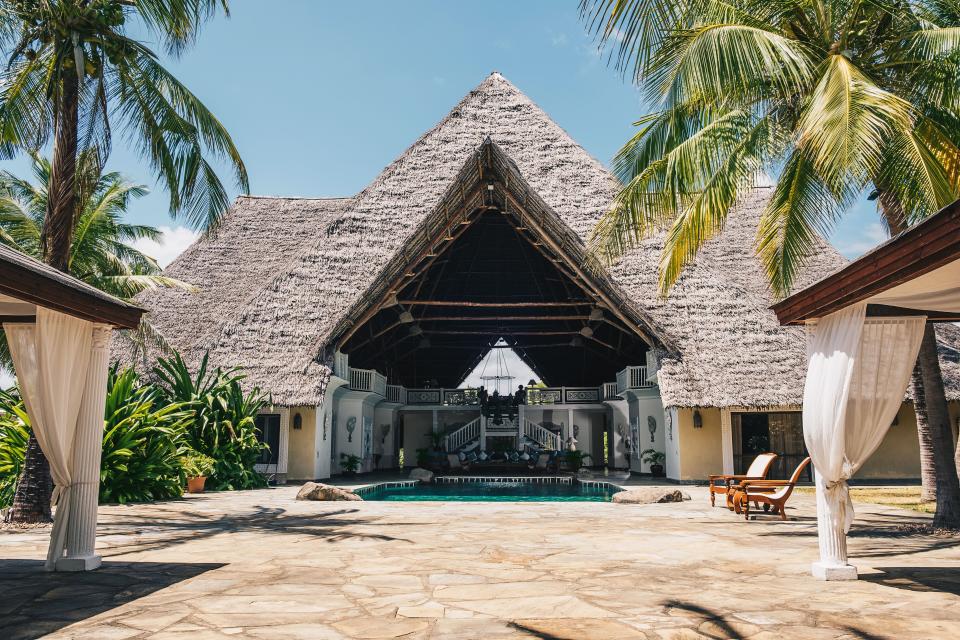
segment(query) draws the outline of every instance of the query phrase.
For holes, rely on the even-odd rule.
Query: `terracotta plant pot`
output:
[[[204,491],[206,478],[207,477],[203,476],[198,477],[188,478],[187,483],[187,489],[188,493],[203,493]]]

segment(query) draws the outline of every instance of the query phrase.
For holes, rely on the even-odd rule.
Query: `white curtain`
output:
[[[78,416],[90,360],[93,323],[38,306],[35,324],[8,324],[4,325],[18,382],[35,435],[49,463],[55,487],[53,501],[57,506],[47,561],[47,568],[52,570],[64,551],[66,527],[70,512],[70,490],[72,482],[72,451]]]
[[[809,363],[804,393],[803,416],[804,439],[815,468],[818,492],[823,492],[829,521],[834,528],[848,532],[855,513],[846,483],[880,445],[902,402],[917,355],[926,321],[925,317],[865,319],[866,303],[861,303],[824,317],[814,326],[809,327],[808,355]]]

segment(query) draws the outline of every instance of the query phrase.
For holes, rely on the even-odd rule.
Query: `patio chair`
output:
[[[760,454],[754,459],[745,474],[718,474],[709,476],[709,490],[711,506],[715,506],[716,494],[726,494],[726,507],[731,510],[735,507],[732,499],[735,486],[744,480],[760,480],[765,479],[772,464],[778,456],[776,453],[769,452]]]
[[[763,504],[765,512],[768,508],[773,513],[779,513],[781,520],[787,520],[785,513],[785,505],[792,493],[806,467],[810,464],[811,460],[808,456],[797,467],[789,480],[746,480],[742,482],[735,488],[734,502],[737,513],[744,513],[745,521],[750,519],[750,502],[757,506]]]

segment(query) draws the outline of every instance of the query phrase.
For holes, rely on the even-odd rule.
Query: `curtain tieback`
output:
[[[65,485],[55,485],[51,498],[51,505],[57,505],[61,498],[71,489],[78,486],[98,484],[99,480],[95,481],[78,481]]]
[[[854,518],[854,509],[847,481],[852,475],[853,466],[844,458],[840,477],[835,480],[825,481],[823,485],[829,508],[829,516],[834,526],[843,528],[844,532],[849,532]]]

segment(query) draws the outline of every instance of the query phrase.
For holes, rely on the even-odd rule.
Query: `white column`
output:
[[[83,571],[95,569],[101,565],[101,557],[95,553],[95,544],[100,471],[111,327],[98,323],[93,329],[91,352],[73,446],[72,460],[73,480],[70,499],[71,503],[66,536],[66,555],[57,560],[56,571]]]
[[[731,411],[724,407],[721,411],[721,439],[722,461],[723,474],[734,474],[734,460],[732,436],[732,422]]]
[[[846,534],[842,522],[834,522],[829,514],[838,512],[840,505],[828,505],[829,498],[819,474],[816,474],[816,490],[818,537],[820,556],[820,560],[812,564],[812,573],[814,577],[823,580],[837,581],[844,580],[858,580],[857,568],[848,563]]]

